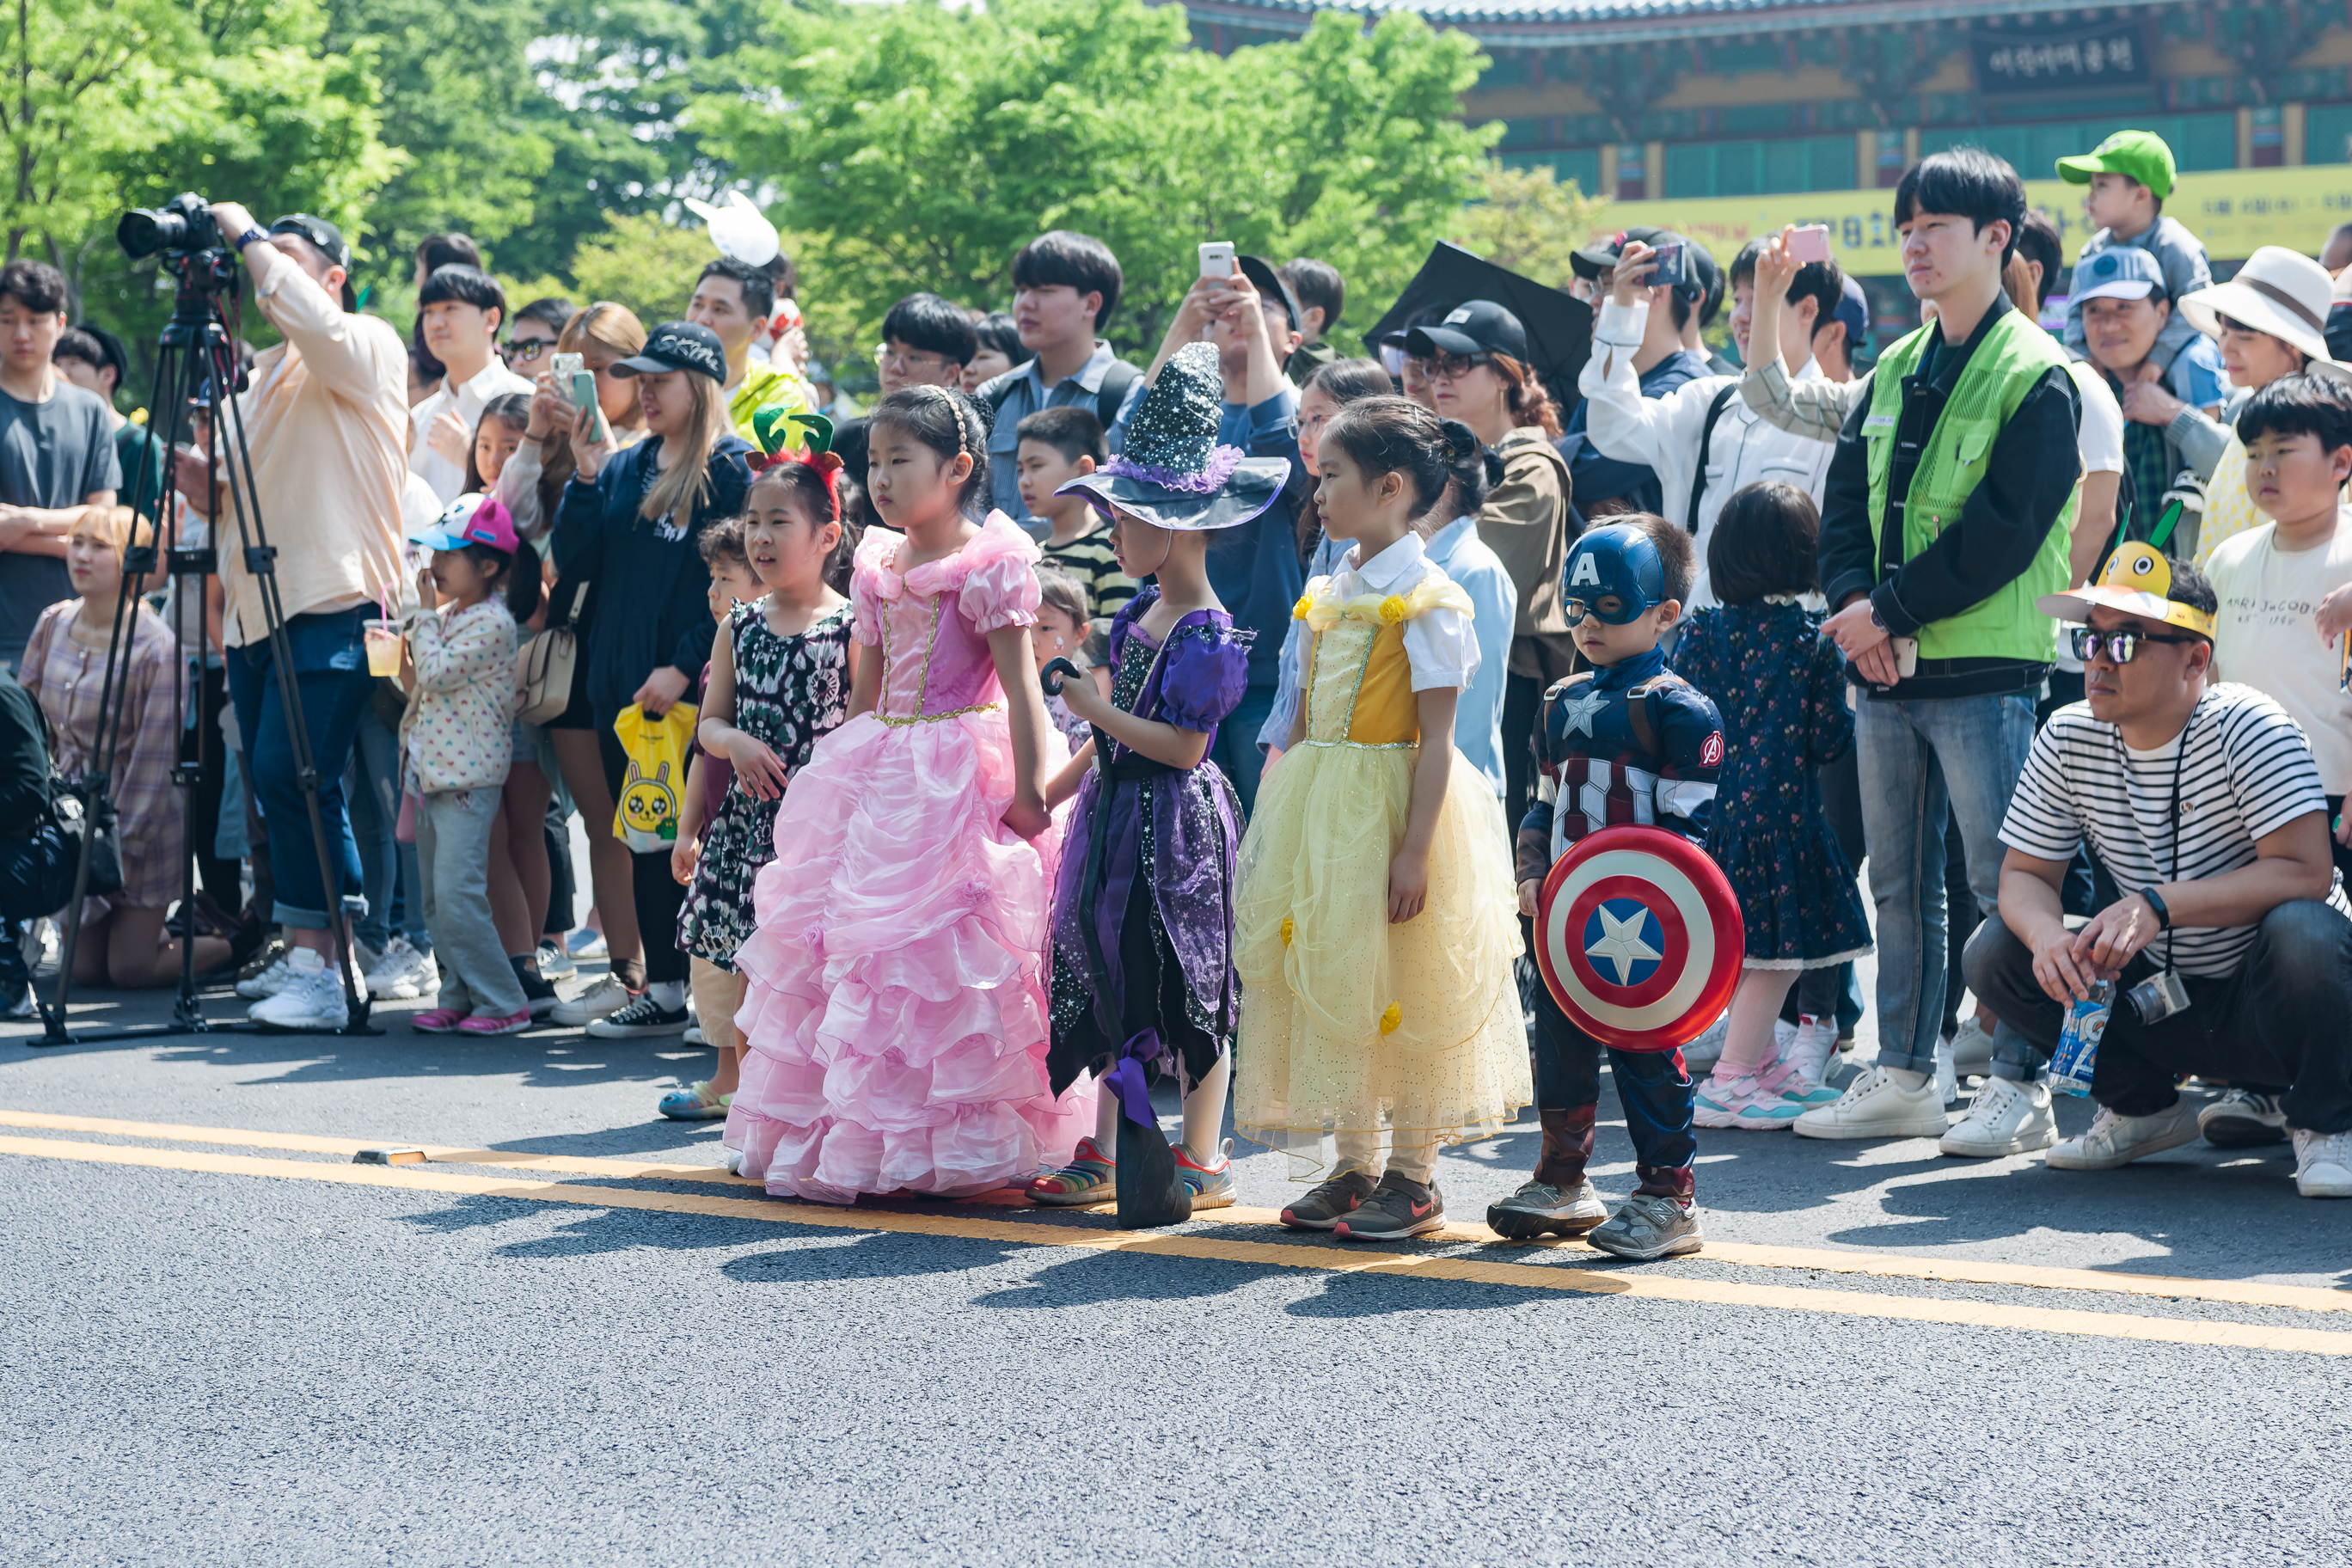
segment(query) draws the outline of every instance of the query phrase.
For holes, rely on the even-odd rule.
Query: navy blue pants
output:
[[[1692,1194],[1696,1141],[1693,1130],[1693,1085],[1680,1051],[1633,1052],[1603,1046],[1570,1020],[1546,986],[1537,988],[1533,1087],[1544,1142],[1535,1179],[1570,1188],[1582,1180],[1592,1152],[1601,1055],[1606,1051],[1636,1155],[1640,1192],[1688,1200]]]
[[[320,862],[268,639],[226,650],[226,678],[241,735],[247,785],[261,806],[278,896],[271,917],[289,929],[329,930],[329,911],[364,903],[362,864],[348,816],[344,784],[362,714],[376,681],[366,669],[362,629],[373,605],[346,611],[289,616],[284,624],[298,695],[317,776],[319,805],[328,847],[341,886],[330,892],[321,883]]]

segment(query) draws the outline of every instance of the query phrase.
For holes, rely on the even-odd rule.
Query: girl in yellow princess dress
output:
[[[1454,705],[1479,663],[1469,597],[1427,558],[1411,521],[1435,506],[1453,476],[1484,461],[1475,435],[1400,397],[1349,404],[1322,434],[1318,499],[1327,532],[1355,545],[1335,575],[1311,581],[1296,611],[1312,634],[1302,701],[1281,762],[1265,781],[1241,850],[1234,947],[1243,995],[1236,1051],[1235,1130],[1322,1167],[1322,1134],[1332,1132],[1337,1153],[1321,1183],[1282,1212],[1284,1224],[1360,1239],[1397,1239],[1438,1228],[1444,1214],[1433,1171],[1438,1145],[1492,1134],[1533,1100],[1528,1050],[1513,965],[1522,949],[1507,833],[1494,792],[1454,751]]]

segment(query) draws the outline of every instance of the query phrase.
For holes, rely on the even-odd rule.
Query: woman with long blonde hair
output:
[[[586,730],[557,732],[557,747],[569,783],[575,755],[593,735],[605,789],[595,802],[573,787],[593,840],[607,839],[627,760],[613,726],[623,710],[634,705],[650,717],[688,698],[711,654],[709,574],[696,544],[705,524],[740,512],[750,480],[746,444],[729,426],[722,388],[727,364],[717,335],[699,324],[675,321],[656,328],[639,353],[614,362],[610,371],[633,386],[646,437],[615,454],[597,439],[594,415],[582,410],[572,427],[571,447],[576,471],[564,489],[551,541],[562,584],[583,580],[595,584],[580,642]],[[667,850],[634,856],[614,844],[630,865],[635,933],[642,954],[632,963],[614,937],[619,896],[598,893],[614,973],[597,986],[555,1010],[557,1022],[579,1022],[604,1038],[677,1033],[686,1026],[687,960],[676,939],[682,889],[671,876]]]

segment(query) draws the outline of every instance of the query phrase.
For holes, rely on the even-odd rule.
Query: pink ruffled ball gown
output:
[[[901,534],[872,528],[856,552],[852,590],[856,639],[884,659],[878,711],[852,719],[819,742],[787,789],[775,823],[776,856],[753,884],[757,929],[736,955],[749,985],[738,1023],[749,1049],[724,1133],[747,1175],[776,1194],[839,1204],[900,1189],[961,1196],[1025,1181],[1041,1167],[1065,1164],[1095,1120],[1095,1089],[1088,1079],[1058,1099],[1048,1089],[1047,941],[1062,825],[1027,841],[1001,822],[1015,786],[1011,734],[986,634],[1036,622],[1035,544],[998,512],[955,554],[900,572]],[[1045,751],[1057,764],[1068,752],[1048,726]]]

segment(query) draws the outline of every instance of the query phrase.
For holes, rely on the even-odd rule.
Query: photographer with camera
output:
[[[274,549],[278,598],[317,783],[319,809],[341,887],[325,889],[271,653],[261,582],[247,568],[237,525],[226,493],[219,503],[218,563],[228,677],[248,779],[264,813],[276,885],[275,919],[284,927],[289,952],[257,988],[275,990],[251,1010],[254,1020],[284,1029],[332,1030],[348,1023],[347,1003],[329,959],[336,949],[329,921],[362,889],[362,869],[347,816],[344,786],[357,726],[373,685],[363,649],[363,622],[401,600],[401,501],[407,465],[407,347],[391,324],[356,312],[349,247],[333,224],[306,214],[288,215],[263,230],[240,204],[221,201],[170,223],[163,243],[180,249],[202,247],[199,215],[211,218],[219,244],[242,258],[261,312],[285,341],[257,354],[238,405],[250,456],[257,509]],[[181,481],[201,494],[208,479],[200,458]],[[225,420],[216,448],[233,454],[237,424]]]
[[[2273,700],[2243,685],[2209,682],[2218,602],[2197,569],[2134,541],[2119,547],[2097,584],[2038,600],[2041,613],[2088,626],[2072,634],[2084,669],[2086,701],[2058,710],[2034,741],[2002,825],[1998,915],[1979,927],[1964,954],[1968,983],[1999,1016],[1990,1093],[2000,1091],[2014,1150],[2045,1147],[2055,1169],[2104,1171],[2199,1139],[2200,1118],[2175,1085],[2183,1073],[2238,1083],[2290,1085],[2282,1100],[2303,1196],[2352,1195],[2352,905],[2334,879],[2323,784],[2298,726]],[[2091,1089],[2098,1111],[2086,1133],[2058,1142],[2042,1067],[2058,1045],[2069,1008],[2101,982],[2114,982],[2113,1011],[2098,1041]],[[2084,837],[2125,892],[2076,932],[2065,928],[2059,889]]]

